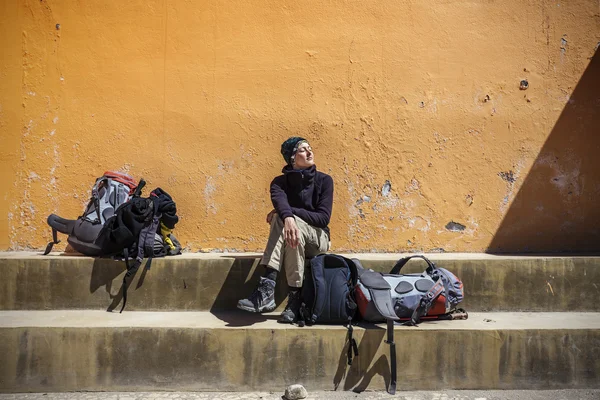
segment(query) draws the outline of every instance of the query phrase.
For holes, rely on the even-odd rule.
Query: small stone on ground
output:
[[[294,400],[305,399],[308,395],[307,390],[300,384],[292,384],[294,385],[290,385],[286,388],[284,397],[288,400]]]

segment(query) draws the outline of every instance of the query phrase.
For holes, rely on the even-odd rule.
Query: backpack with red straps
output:
[[[97,178],[92,188],[90,200],[82,215],[75,220],[67,219],[52,213],[46,220],[52,229],[53,241],[47,244],[44,256],[51,251],[54,244],[60,243],[57,236],[58,232],[68,235],[67,241],[73,249],[82,254],[90,256],[98,256],[103,255],[103,250],[97,239],[106,221],[115,215],[117,208],[131,200],[135,196],[139,196],[146,181],[142,179],[138,185],[131,176],[121,173],[107,170],[101,177]]]
[[[355,291],[355,298],[359,312],[363,320],[376,323],[387,322],[387,338],[386,343],[390,345],[391,378],[388,392],[394,395],[396,387],[396,357],[393,331],[395,322],[403,322],[407,325],[415,325],[424,320],[440,320],[467,319],[468,315],[464,310],[457,307],[464,297],[463,282],[447,269],[437,267],[434,263],[424,256],[420,255],[414,255],[400,259],[389,273],[385,274],[362,268],[358,269],[358,281]],[[417,274],[400,274],[401,270],[411,258],[422,258],[428,265],[424,272]]]
[[[388,319],[399,321],[405,321],[415,325],[422,320],[441,319],[450,319],[446,316],[456,309],[457,305],[463,300],[464,294],[462,281],[447,269],[437,267],[432,261],[421,255],[413,255],[399,260],[388,274],[363,269],[359,271],[359,278],[356,293],[356,299],[361,317],[365,320],[371,322],[384,322]],[[429,265],[424,272],[416,274],[400,274],[401,270],[411,258],[421,258]]]

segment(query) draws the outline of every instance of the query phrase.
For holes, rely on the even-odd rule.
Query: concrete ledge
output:
[[[249,329],[306,330],[337,330],[345,332],[346,328],[341,325],[325,325],[321,324],[302,328],[293,325],[277,323],[278,312],[258,314],[237,310],[226,312],[195,312],[191,311],[169,312],[148,312],[141,311],[125,313],[84,310],[56,310],[54,311],[0,311],[0,329],[9,328],[143,328],[203,328],[220,329],[224,328],[248,330]],[[424,322],[415,327],[409,327],[399,324],[395,328],[400,331],[451,330],[510,330],[539,329],[543,330],[556,329],[572,330],[583,329],[600,329],[600,313],[583,312],[556,313],[552,312],[480,312],[470,313],[468,320],[444,321],[432,321]],[[385,324],[359,323],[357,329],[386,328]]]
[[[346,366],[345,329],[339,326],[296,327],[274,323],[275,315],[254,316],[246,313],[227,313],[216,315],[200,312],[132,312],[123,314],[89,311],[0,311],[0,352],[5,360],[0,366],[0,392],[40,391],[66,391],[213,390],[224,391],[279,390],[288,383],[300,382],[315,390],[384,389],[389,381],[388,346],[384,344],[385,329],[376,325],[367,325],[354,330],[360,352],[352,366]],[[417,328],[396,326],[397,357],[400,390],[600,388],[600,313],[472,313],[469,320],[423,323]]]
[[[466,296],[463,306],[471,311],[600,311],[600,302],[596,301],[600,287],[600,257],[495,256],[486,254],[462,254],[446,253],[428,255],[431,259],[458,275],[465,284]],[[121,299],[121,287],[125,266],[123,262],[85,257],[57,255],[43,256],[33,253],[16,253],[0,253],[0,310],[103,309],[111,310],[119,306]],[[252,291],[262,271],[257,267],[259,254],[201,254],[195,253],[153,260],[149,271],[141,267],[129,288],[128,310],[176,310],[213,311],[234,309],[238,299],[247,295]],[[348,256],[359,258],[365,267],[387,272],[403,254],[353,254]],[[405,266],[406,272],[422,272],[423,262],[416,259]],[[285,295],[285,284],[281,273],[277,296],[278,303],[282,308]]]

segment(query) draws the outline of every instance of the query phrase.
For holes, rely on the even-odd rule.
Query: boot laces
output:
[[[254,301],[261,303],[270,296],[271,288],[265,281],[261,281],[260,283],[254,292],[250,295],[249,300]]]

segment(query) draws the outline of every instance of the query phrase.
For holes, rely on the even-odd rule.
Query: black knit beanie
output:
[[[307,140],[301,137],[291,137],[282,143],[281,148],[281,153],[284,159],[288,165],[293,165],[295,156],[299,146],[303,143],[307,142]]]

